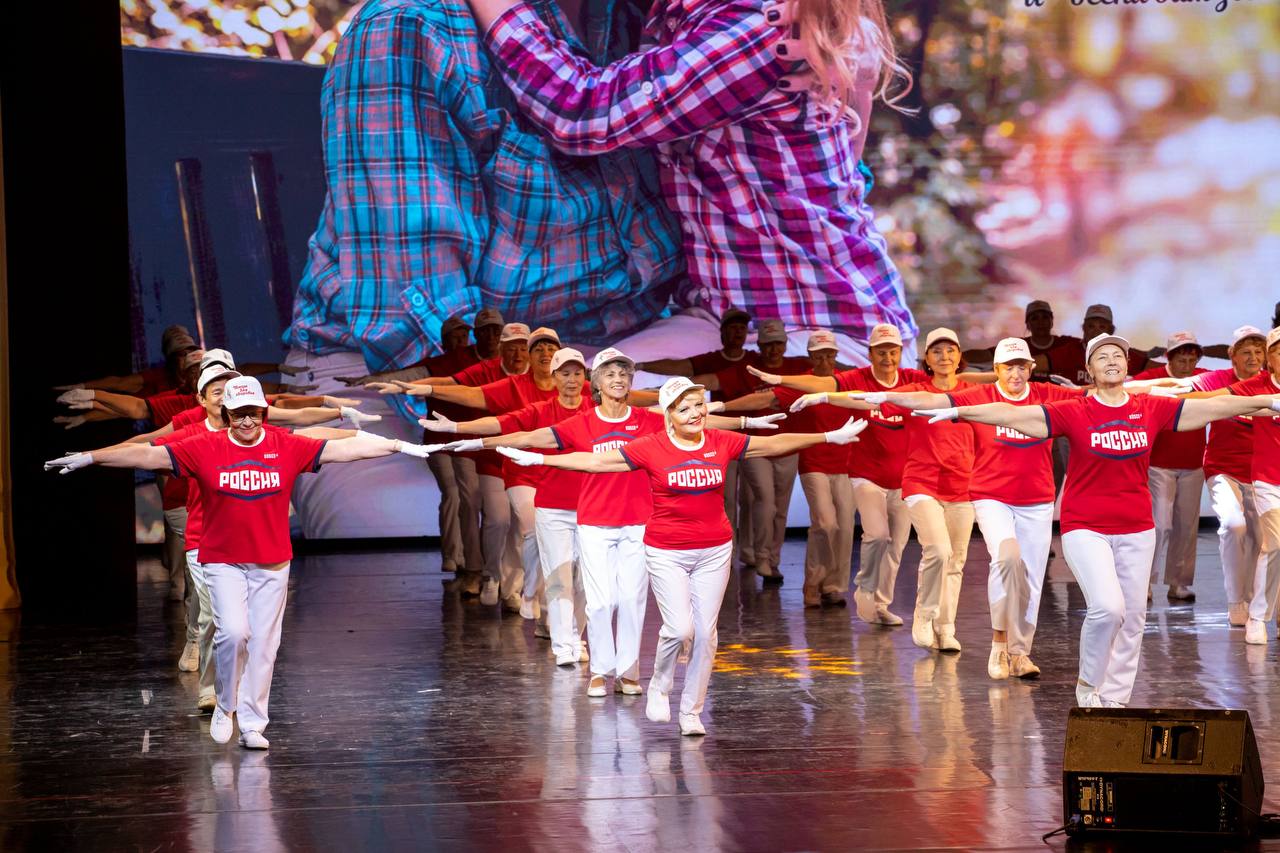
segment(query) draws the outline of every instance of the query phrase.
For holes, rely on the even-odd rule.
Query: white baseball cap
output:
[[[879,345],[891,344],[896,345],[901,347],[903,343],[900,331],[897,327],[891,324],[877,324],[871,331],[868,342],[868,348],[872,348]]]
[[[1089,341],[1086,347],[1086,353],[1085,357],[1087,362],[1099,347],[1110,344],[1119,346],[1127,357],[1130,347],[1129,342],[1124,338],[1116,335],[1106,334],[1100,334]]]
[[[659,406],[665,411],[688,392],[694,390],[705,391],[705,386],[695,383],[687,377],[672,377],[665,382],[659,390]]]
[[[788,339],[784,323],[779,319],[767,319],[757,324],[758,331],[757,340],[758,344],[773,343],[786,343]]]
[[[542,340],[549,340],[556,344],[557,348],[562,345],[556,331],[548,327],[539,327],[530,334],[529,341],[529,348],[531,349]]]
[[[224,378],[229,379],[239,377],[243,375],[219,363],[204,368],[200,373],[196,385],[198,393],[202,394],[205,387],[213,381]]]
[[[567,364],[576,362],[582,366],[585,372],[587,366],[587,362],[581,352],[572,348],[560,348],[553,356],[550,367],[552,373]]]
[[[819,330],[814,332],[809,336],[807,344],[807,352],[813,352],[819,350],[839,350],[834,333],[828,330]]]
[[[1166,353],[1169,353],[1179,348],[1189,346],[1194,346],[1201,349],[1201,346],[1195,334],[1189,331],[1181,331],[1171,334],[1168,338],[1166,344]]]
[[[633,368],[635,367],[634,360],[616,348],[609,347],[602,350],[596,354],[592,361],[591,370],[594,371],[606,364],[615,361],[621,361]]]
[[[1261,330],[1256,327],[1249,325],[1244,325],[1234,330],[1232,334],[1232,338],[1231,351],[1244,340],[1255,338],[1265,342],[1266,336]]]
[[[228,382],[224,388],[223,406],[229,410],[252,406],[267,408],[268,404],[260,383],[254,376],[240,376]]]
[[[1276,327],[1269,332],[1266,339],[1266,348],[1269,352],[1273,345],[1280,341],[1280,327]]]
[[[941,341],[947,341],[955,344],[959,348],[959,339],[957,333],[948,328],[940,327],[929,332],[926,339],[925,348],[926,350],[935,343]]]
[[[232,355],[227,349],[210,349],[205,352],[201,360],[201,371],[202,371],[213,365],[218,365],[231,370],[235,370],[235,363]]]
[[[1010,337],[1000,340],[995,348],[993,364],[1003,364],[1018,361],[1034,361],[1027,342],[1021,338]]]
[[[515,340],[528,340],[530,336],[530,332],[529,328],[526,324],[517,322],[504,325],[500,339],[500,343]]]

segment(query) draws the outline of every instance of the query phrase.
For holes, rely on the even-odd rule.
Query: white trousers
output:
[[[202,697],[215,694],[215,670],[213,656],[215,629],[212,601],[206,580],[204,567],[197,559],[199,549],[192,549],[185,554],[189,578],[192,584],[198,603],[197,639],[199,651],[199,695]]]
[[[1194,577],[1200,501],[1205,480],[1203,469],[1170,469],[1151,466],[1149,470],[1149,488],[1151,493],[1156,534],[1156,548],[1151,570],[1150,582],[1154,584],[1162,577],[1166,585],[1191,586]]]
[[[577,529],[580,572],[585,596],[586,629],[590,651],[590,668],[593,675],[626,677],[638,681],[640,644],[649,588],[643,541],[645,525],[635,525],[606,527],[580,524]],[[615,611],[617,616],[616,641],[613,626]]]
[[[1012,655],[1029,655],[1033,643],[1051,542],[1054,506],[1052,502],[1023,506],[1011,506],[998,501],[985,499],[973,502],[975,516],[989,554],[988,597],[993,630],[1007,633],[1008,652]]]
[[[506,489],[510,507],[511,528],[515,534],[515,539],[519,549],[524,576],[522,595],[527,601],[537,597],[542,586],[542,574],[536,535],[536,522],[534,502],[536,490],[533,486],[514,486]]]
[[[478,521],[481,506],[480,487],[473,458],[449,453],[436,453],[427,458],[427,465],[435,479],[441,494],[438,511],[442,558],[446,567],[465,568],[473,572],[480,572],[483,562]]]
[[[752,499],[751,507],[754,565],[776,570],[780,563],[781,550],[785,538],[787,517],[798,468],[798,453],[782,457],[759,457],[742,460],[742,468],[751,487]]]
[[[1128,704],[1136,678],[1147,611],[1147,593],[1151,559],[1155,544],[1155,530],[1151,529],[1140,533],[1108,535],[1086,530],[1074,530],[1062,536],[1064,555],[1085,597],[1087,612],[1081,632],[1079,681],[1096,689],[1102,699]]]
[[[732,543],[728,543],[710,548],[670,550],[645,546],[646,562],[651,584],[662,618],[650,690],[668,694],[672,691],[677,660],[682,644],[693,642],[681,697],[680,713],[699,714],[702,710],[718,643],[717,625],[718,614],[728,582]]]
[[[1253,485],[1259,524],[1261,555],[1255,577],[1255,589],[1259,590],[1250,603],[1250,617],[1270,622],[1276,615],[1277,597],[1280,592],[1280,485],[1254,481]]]
[[[480,474],[478,478],[482,508],[481,541],[485,576],[499,581],[501,596],[523,596],[524,576],[519,544],[511,520],[511,507],[502,477]]]
[[[288,586],[289,562],[270,569],[258,564],[204,563],[204,575],[210,594],[216,628],[214,641],[215,679],[218,706],[226,713],[236,713],[241,732],[252,730],[261,732],[267,725],[270,688],[280,640]]]
[[[586,623],[585,600],[582,578],[577,566],[577,528],[576,511],[571,510],[535,508],[537,551],[541,560],[541,568],[545,583],[546,604],[544,609],[551,638],[551,650],[556,657],[576,656],[580,650],[582,634]]]
[[[972,502],[941,502],[928,495],[912,495],[906,499],[910,520],[916,531],[922,552],[918,570],[918,582],[916,604],[921,619],[932,622],[936,631],[953,631],[975,514]]]
[[[885,489],[864,478],[852,478],[851,482],[856,506],[861,520],[863,535],[860,551],[860,566],[854,582],[858,588],[873,593],[877,604],[887,607],[893,601],[894,589],[903,551],[910,533],[911,519],[901,496],[901,489]]]
[[[1212,507],[1219,520],[1219,547],[1228,604],[1251,602],[1255,593],[1254,577],[1259,565],[1260,541],[1253,485],[1219,473],[1208,480]]]
[[[807,537],[805,563],[805,593],[811,596],[826,593],[842,595],[847,592],[850,577],[855,506],[851,481],[846,474],[832,475],[814,472],[799,475],[810,513],[810,525]]]

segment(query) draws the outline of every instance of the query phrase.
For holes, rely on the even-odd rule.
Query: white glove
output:
[[[338,409],[342,418],[350,421],[358,430],[366,423],[373,423],[381,420],[383,416],[372,414],[365,414],[352,407],[347,406],[343,406]]]
[[[717,414],[722,413],[725,409],[725,403],[722,401],[712,401],[707,404],[707,414]]]
[[[470,452],[484,450],[484,439],[480,438],[472,438],[459,440],[443,445],[442,449],[452,452]]]
[[[59,473],[64,474],[93,464],[93,456],[89,453],[73,453],[44,463],[44,470],[60,469]]]
[[[95,393],[92,389],[78,388],[74,388],[63,393],[56,398],[56,402],[72,406],[74,408],[91,408],[93,400],[95,399]],[[79,403],[88,403],[88,406],[78,406],[72,405]]]
[[[1075,388],[1079,387],[1078,385],[1069,379],[1060,375],[1054,374],[1050,374],[1048,378],[1051,383],[1070,388]]]
[[[81,389],[85,387],[83,383],[70,384],[57,386],[53,386],[52,390],[59,391],[65,391]]]
[[[913,411],[912,414],[919,417],[928,417],[930,424],[958,419],[958,407],[949,407],[940,409],[922,409]]]
[[[396,441],[392,439],[359,429],[358,428],[354,437],[364,439],[370,439],[382,441]]]
[[[498,447],[497,450],[500,454],[510,459],[516,464],[523,466],[529,466],[542,465],[544,462],[544,455],[540,453],[531,452],[520,449],[507,447]]]
[[[865,419],[850,418],[845,424],[836,430],[823,433],[827,443],[843,445],[858,441],[858,435],[867,428],[869,422]]]
[[[457,433],[458,429],[458,424],[445,416],[437,412],[432,412],[432,419],[419,419],[417,423],[425,429],[431,431],[447,433]]]
[[[768,373],[751,366],[747,367],[748,372],[770,385],[779,385],[782,381],[782,377],[778,374]]]
[[[82,402],[73,402],[67,405],[70,410],[92,410],[95,404],[91,401],[84,401]]]
[[[828,392],[819,392],[804,395],[794,401],[789,410],[793,413],[798,412],[810,406],[828,403],[829,397]]]
[[[869,404],[877,406],[885,404],[888,400],[888,392],[868,392],[860,395],[859,399]]]
[[[64,425],[64,429],[72,429],[82,425],[87,421],[84,415],[75,415],[73,416],[58,416],[53,418],[53,422]]]
[[[406,442],[401,440],[396,442],[396,450],[401,453],[418,458],[427,458],[432,451],[432,447],[438,447],[437,445],[427,446]]]
[[[744,429],[766,429],[775,430],[779,428],[777,422],[783,420],[788,416],[784,413],[778,413],[765,416],[749,417],[744,418]]]
[[[1270,407],[1273,411],[1280,412],[1280,398],[1276,398],[1270,405]]]

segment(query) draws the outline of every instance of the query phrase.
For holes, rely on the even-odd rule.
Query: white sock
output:
[[[996,653],[1004,651],[1007,652],[1007,642],[1003,642],[992,640],[992,652]]]

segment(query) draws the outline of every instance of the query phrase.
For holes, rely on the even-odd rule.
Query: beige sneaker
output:
[[[1268,641],[1266,625],[1262,620],[1249,618],[1246,625],[1245,632],[1245,642],[1252,645],[1266,645]]]
[[[957,652],[961,651],[961,645],[955,636],[953,628],[949,627],[936,632],[936,647],[940,650],[946,652]]]
[[[1034,678],[1039,676],[1041,671],[1037,665],[1030,659],[1028,655],[1013,655],[1009,657],[1008,671],[1008,675],[1012,677],[1021,678]]]
[[[991,678],[995,680],[1005,680],[1009,678],[1010,674],[1010,657],[1006,650],[998,649],[993,646],[990,653],[988,663],[988,673]]]
[[[856,612],[859,618],[865,622],[872,623],[876,621],[875,616],[876,607],[873,594],[865,591],[860,588],[855,588],[854,592],[855,606]]]
[[[641,684],[637,681],[623,677],[615,678],[614,686],[615,692],[624,695],[641,695],[643,691]]]
[[[888,610],[887,606],[877,605],[875,608],[875,617],[873,621],[878,624],[894,627],[900,626],[904,624],[904,620],[900,617]]]
[[[1230,627],[1245,627],[1248,620],[1248,606],[1246,602],[1235,602],[1228,605],[1228,619]]]
[[[912,640],[914,644],[922,648],[938,648],[932,620],[924,619],[921,614],[921,610],[918,606],[914,611],[911,632]]]
[[[199,647],[198,643],[191,641],[186,641],[184,648],[178,663],[178,670],[185,672],[196,672],[199,668]]]

